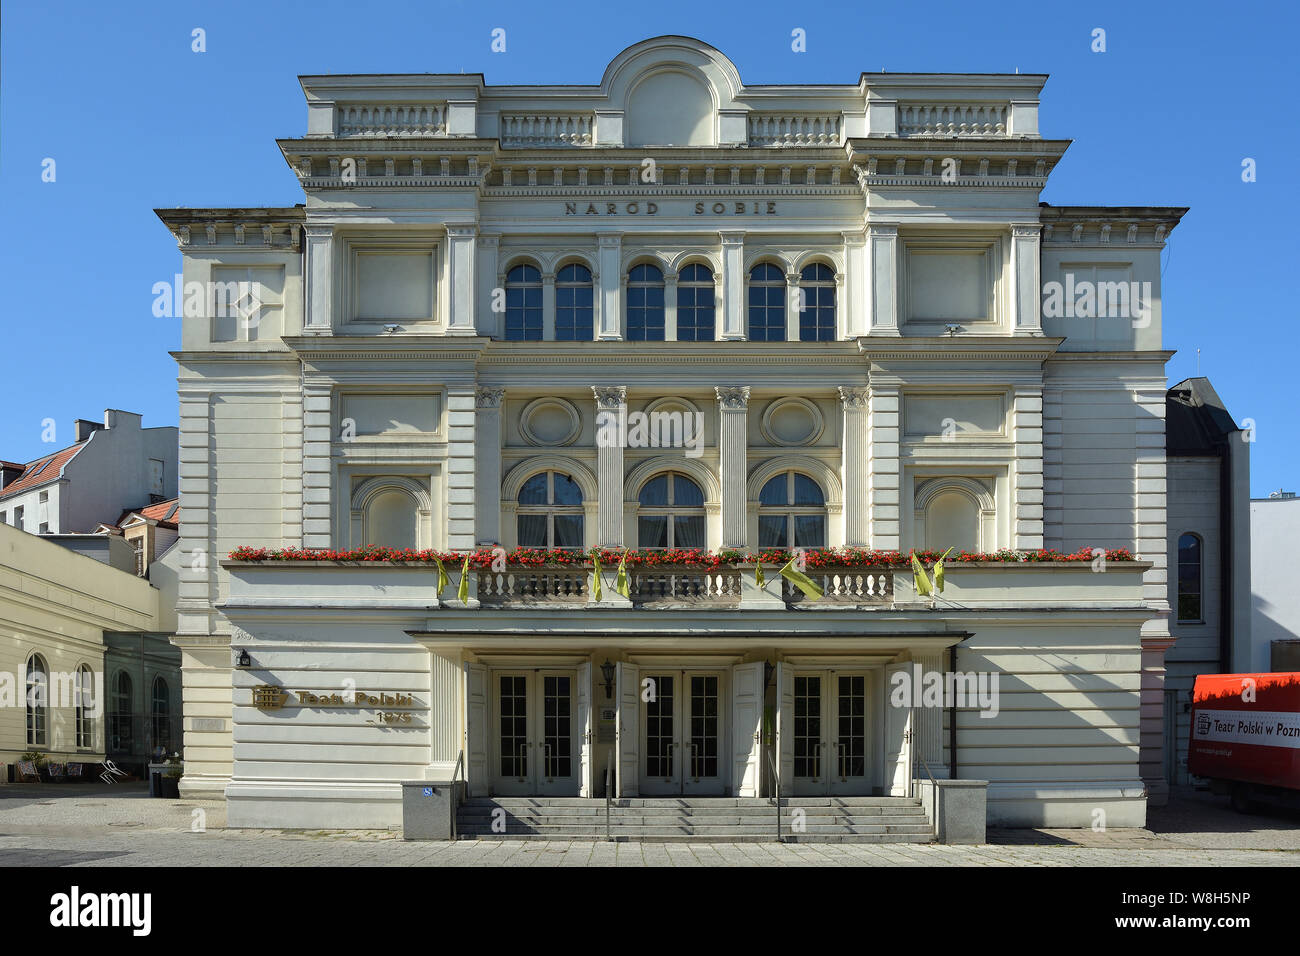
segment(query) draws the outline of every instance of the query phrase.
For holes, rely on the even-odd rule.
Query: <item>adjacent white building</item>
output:
[[[103,424],[79,419],[74,422],[75,443],[29,463],[0,462],[0,522],[34,534],[91,533],[102,522],[116,519],[124,510],[177,497],[178,428],[171,426],[143,428],[140,414],[110,409],[104,412]]]
[[[1251,573],[1250,616],[1252,641],[1243,671],[1300,671],[1300,597],[1288,571],[1296,535],[1300,533],[1300,499],[1293,492],[1279,491],[1266,498],[1249,500],[1249,517],[1251,540]]]
[[[842,85],[749,86],[722,52],[689,37],[659,37],[623,50],[594,85],[489,86],[480,75],[306,76],[307,133],[278,143],[305,193],[298,207],[158,210],[182,251],[185,287],[210,305],[184,317],[180,364],[180,549],[208,559],[182,564],[176,639],[184,655],[186,794],[225,795],[233,826],[393,826],[400,818],[400,781],[466,779],[470,795],[602,795],[608,773],[617,796],[905,795],[929,775],[986,781],[991,823],[1142,826],[1149,789],[1164,786],[1163,655],[1170,645],[1160,253],[1185,209],[1040,205],[1039,195],[1069,143],[1039,136],[1040,75],[867,74]],[[343,549],[370,544],[464,553],[477,548],[737,549],[721,567],[632,565],[625,599],[608,565],[599,600],[589,565],[475,567],[465,601],[427,565],[226,560],[235,547]],[[808,570],[828,593],[814,602],[767,567],[764,587],[743,555],[765,548],[908,550],[952,547],[978,553],[1128,549],[1137,560],[991,561],[952,565],[942,601],[920,598],[905,564],[862,565],[839,550]],[[996,679],[995,705],[901,706],[892,692],[916,668]]]

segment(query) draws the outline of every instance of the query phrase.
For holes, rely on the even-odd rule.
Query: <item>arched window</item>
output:
[[[592,272],[582,264],[570,264],[560,269],[556,281],[556,304],[555,337],[557,341],[591,341],[594,337],[594,293]]]
[[[759,494],[759,546],[763,548],[820,548],[826,546],[826,528],[827,516],[824,493],[816,481],[806,475],[791,470],[775,476],[766,482]]]
[[[49,692],[49,679],[47,666],[39,655],[34,654],[27,660],[26,671],[26,740],[29,747],[48,747]]]
[[[418,547],[418,504],[407,492],[392,488],[373,495],[367,504],[365,515],[365,543],[395,548],[407,548],[414,549]]]
[[[786,278],[781,269],[771,263],[762,263],[751,269],[748,301],[749,337],[750,341],[786,341]]]
[[[825,264],[815,263],[807,266],[801,271],[800,287],[803,309],[799,316],[800,341],[833,341],[836,336],[836,285],[833,271]]]
[[[715,339],[715,284],[713,274],[708,267],[700,264],[692,264],[683,268],[679,276],[677,306],[677,341],[710,341]]]
[[[639,495],[638,530],[638,544],[640,548],[663,549],[704,548],[706,540],[704,498],[702,490],[692,479],[681,473],[670,472],[655,477],[645,484]]]
[[[109,721],[110,739],[108,743],[109,751],[119,753],[131,753],[133,745],[132,723],[134,706],[132,681],[127,671],[119,671],[113,680],[111,707]]]
[[[1203,622],[1202,591],[1202,539],[1195,533],[1185,533],[1180,536],[1178,546],[1177,618],[1179,622]]]
[[[661,341],[665,340],[664,287],[663,273],[654,265],[637,265],[629,271],[627,293],[627,341]]]
[[[540,341],[543,337],[543,313],[541,275],[538,269],[532,265],[522,264],[511,269],[507,274],[505,288],[506,295],[505,338],[510,341]]]
[[[151,703],[152,733],[153,744],[155,748],[161,747],[165,751],[171,750],[170,719],[170,693],[168,685],[162,676],[156,676],[152,685]]]
[[[547,471],[533,476],[525,482],[518,496],[517,525],[517,543],[518,547],[581,549],[584,545],[584,516],[582,491],[577,483],[568,475],[554,471]]]
[[[93,720],[90,715],[95,709],[97,703],[94,699],[93,676],[90,667],[84,664],[77,667],[74,707],[74,723],[75,745],[78,749],[91,749],[94,745],[94,731]]]

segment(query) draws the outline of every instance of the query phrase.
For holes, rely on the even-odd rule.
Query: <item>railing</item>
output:
[[[882,605],[892,603],[894,591],[892,570],[843,568],[806,568],[803,573],[823,590],[823,597],[816,604],[864,605]],[[787,604],[794,605],[812,603],[806,595],[787,580],[782,579],[782,595]]]
[[[739,569],[732,568],[711,570],[680,566],[660,566],[662,567],[629,569],[629,586],[630,598],[635,605],[649,607],[658,605],[687,604],[729,605],[739,603],[742,589]]]
[[[588,113],[504,114],[500,118],[500,139],[503,146],[512,147],[531,147],[554,146],[586,147],[594,144],[594,115]]]
[[[607,842],[612,842],[611,810],[612,804],[613,774],[613,767],[614,753],[612,748],[609,753],[609,759],[606,766],[605,777],[605,825]]]
[[[447,103],[428,104],[338,105],[338,136],[383,136],[432,137],[445,136],[447,132]]]
[[[797,147],[802,146],[838,146],[841,142],[841,114],[776,114],[750,113],[748,121],[748,141],[751,146]]]
[[[931,783],[931,791],[932,801],[931,810],[929,814],[930,821],[933,828],[936,839],[938,838],[937,802],[939,789],[936,781],[926,761],[917,754],[915,759],[925,771]]]
[[[966,104],[913,103],[898,105],[898,131],[900,136],[933,136],[978,137],[1006,136],[1007,132],[1007,104]]]
[[[451,840],[457,840],[457,812],[459,801],[459,792],[457,788],[458,778],[467,784],[464,774],[465,766],[463,748],[458,754],[457,762],[453,771],[451,782]]]
[[[478,571],[478,599],[481,606],[499,606],[505,604],[521,604],[586,603],[589,597],[587,582],[590,571],[580,566],[549,568],[531,568],[521,567],[501,572],[482,570]]]
[[[760,747],[764,756],[764,762],[772,775],[774,793],[773,798],[776,808],[776,839],[778,843],[783,842],[781,812],[781,789],[779,767],[771,749],[762,745],[760,740]]]

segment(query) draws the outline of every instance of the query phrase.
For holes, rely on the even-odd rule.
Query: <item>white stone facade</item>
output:
[[[1039,206],[1039,194],[1068,144],[1038,136],[1039,76],[870,74],[847,86],[745,86],[727,57],[695,39],[650,39],[618,54],[596,87],[488,87],[476,76],[305,77],[307,136],[278,143],[306,194],[300,208],[159,210],[182,248],[185,284],[241,281],[257,289],[258,317],[186,315],[180,363],[182,554],[207,554],[207,564],[181,569],[177,642],[184,650],[186,793],[225,793],[235,825],[391,825],[400,817],[400,779],[449,779],[463,761],[472,793],[548,790],[536,771],[556,750],[532,725],[562,679],[578,722],[562,791],[600,793],[607,764],[622,795],[676,788],[759,796],[768,723],[785,783],[897,793],[908,740],[935,773],[989,780],[989,821],[1090,826],[1101,808],[1112,826],[1143,823],[1151,714],[1163,692],[1142,680],[1169,644],[1159,252],[1184,209]],[[481,593],[501,583],[478,575],[471,601],[437,600],[429,569],[222,565],[235,546],[343,548],[375,543],[456,551],[536,542],[755,549],[773,542],[895,550],[956,545],[971,551],[1129,548],[1138,564],[954,568],[948,607],[917,602],[907,573],[889,577],[889,591],[797,610],[743,572],[701,604],[611,598],[527,606]],[[999,716],[935,708],[901,716],[885,705],[890,674],[913,665],[1002,675]],[[380,727],[331,707],[253,708],[255,686],[330,694],[351,679],[358,690],[414,695],[414,723]],[[796,764],[794,707],[818,707],[826,725],[860,702],[867,724],[852,746],[809,730],[801,744],[856,754],[853,774]],[[601,440],[600,413],[702,422],[702,440],[675,448]],[[705,697],[720,712],[713,782],[680,732]],[[679,675],[672,713],[647,712],[636,693],[643,675]],[[1091,282],[1118,316],[1044,297],[1053,281],[1073,291]],[[662,768],[650,766],[650,720],[677,749]],[[531,753],[523,780],[514,779],[507,738]],[[513,738],[502,722],[507,702],[531,715]],[[252,666],[231,671],[231,646],[250,652]]]

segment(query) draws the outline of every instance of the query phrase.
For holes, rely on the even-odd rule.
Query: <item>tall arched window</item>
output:
[[[748,301],[749,339],[753,341],[786,341],[786,279],[782,270],[771,263],[762,263],[751,269]]]
[[[1180,536],[1178,546],[1177,618],[1179,622],[1203,622],[1202,591],[1202,539],[1195,533],[1185,533]]]
[[[806,266],[801,272],[800,288],[803,308],[799,316],[800,341],[833,341],[836,336],[836,285],[833,271],[825,264],[816,263]]]
[[[816,481],[804,474],[790,471],[775,476],[766,482],[760,491],[759,502],[759,546],[763,548],[820,548],[826,546],[826,530],[827,516],[824,493]]]
[[[627,293],[627,341],[661,341],[665,340],[664,281],[662,272],[654,265],[637,265],[629,271]]]
[[[27,660],[26,671],[26,742],[29,747],[48,747],[49,692],[49,679],[47,666],[39,655],[34,654]]]
[[[582,549],[584,543],[584,515],[582,490],[569,475],[553,471],[548,471],[533,476],[525,482],[518,496],[517,525],[517,543],[518,547]]]
[[[522,264],[511,269],[507,274],[505,288],[506,295],[505,338],[510,341],[540,341],[543,337],[543,309],[541,275],[538,269],[532,265]]]
[[[591,341],[594,337],[594,293],[592,272],[582,264],[569,264],[558,271],[556,282],[556,304],[555,337],[557,341]]]
[[[94,731],[93,720],[91,716],[97,703],[94,699],[93,676],[89,666],[83,664],[77,668],[74,707],[74,724],[75,746],[79,749],[91,749],[94,745]]]
[[[710,341],[715,339],[715,320],[716,316],[714,275],[706,265],[692,264],[683,268],[679,276],[677,304],[677,341]]]
[[[669,472],[655,477],[645,484],[639,495],[638,528],[638,546],[642,548],[663,549],[704,548],[706,542],[704,496],[698,484],[683,473]]]
[[[170,721],[170,693],[168,685],[162,676],[156,676],[152,685],[151,701],[152,737],[154,748],[160,747],[165,751],[171,750]]]
[[[133,737],[132,728],[134,704],[133,699],[133,684],[127,671],[118,671],[114,678],[109,723],[110,739],[107,746],[111,752],[122,753],[130,753],[133,746]]]

